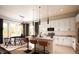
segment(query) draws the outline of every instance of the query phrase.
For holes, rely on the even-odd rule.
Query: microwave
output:
[[[54,31],[54,28],[47,28],[47,31]]]

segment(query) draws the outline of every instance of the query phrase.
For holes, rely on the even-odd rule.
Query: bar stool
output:
[[[27,53],[31,52],[30,48],[29,50],[29,38],[24,38],[24,42],[28,43],[27,44],[27,50],[23,51]]]
[[[31,54],[39,54],[38,50],[36,48],[36,44],[38,43],[36,39],[33,39],[29,41],[33,44],[34,44],[34,52]]]
[[[43,46],[43,50],[39,52],[42,54],[43,53],[44,54],[48,54],[49,52],[45,50],[47,49],[44,49],[48,46],[48,42],[43,40],[38,40],[39,45],[42,46]]]

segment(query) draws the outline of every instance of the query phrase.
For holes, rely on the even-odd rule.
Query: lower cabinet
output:
[[[69,46],[74,48],[75,50],[75,43],[74,45],[75,41],[75,38],[69,37],[55,37],[54,40],[55,43],[61,45]]]

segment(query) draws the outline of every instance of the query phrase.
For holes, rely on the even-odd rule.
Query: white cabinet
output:
[[[54,43],[57,44],[67,46],[73,47],[74,49],[75,45],[75,39],[71,37],[59,37],[55,36],[54,39]]]
[[[55,20],[51,20],[49,24],[47,24],[47,21],[45,21],[41,22],[40,26],[39,27],[39,32],[45,32],[43,33],[47,32],[47,28],[52,27],[56,30],[54,31],[75,31],[75,18],[73,17],[71,18],[67,18]]]

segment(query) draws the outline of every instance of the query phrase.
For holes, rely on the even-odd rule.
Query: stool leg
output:
[[[29,42],[27,42],[27,47],[29,50]]]
[[[29,42],[27,42],[27,50],[23,51],[27,53],[31,52],[30,48],[29,50]]]
[[[34,52],[31,54],[39,54],[39,52],[40,51],[36,50],[36,43],[34,46]]]
[[[36,45],[35,43],[34,51],[36,52]]]
[[[44,47],[44,54],[45,52],[45,45]]]

